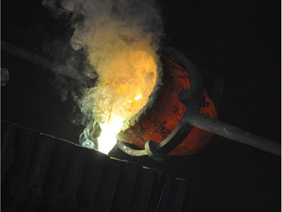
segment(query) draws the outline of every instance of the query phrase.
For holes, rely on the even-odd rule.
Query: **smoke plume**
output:
[[[160,12],[154,0],[46,0],[41,3],[56,16],[68,15],[74,31],[69,43],[75,51],[84,50],[87,55],[87,61],[91,67],[84,69],[83,73],[86,77],[93,78],[98,75],[98,80],[91,88],[85,89],[82,97],[77,101],[82,113],[84,117],[82,124],[86,125],[85,130],[80,139],[81,143],[93,141],[99,136],[99,129],[102,124],[112,118],[114,110],[115,115],[122,114],[122,128],[125,129],[135,122],[144,111],[151,106],[156,95],[155,94],[160,84],[161,75],[161,71],[158,52],[161,39],[163,34],[162,23]],[[74,71],[71,67],[69,71]]]

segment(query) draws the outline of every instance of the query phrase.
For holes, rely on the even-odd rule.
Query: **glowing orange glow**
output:
[[[130,49],[118,55],[114,58],[108,61],[101,66],[102,71],[100,70],[98,85],[93,88],[93,94],[96,100],[94,109],[95,117],[100,117],[98,121],[102,130],[100,137],[98,139],[98,143],[99,151],[103,152],[107,154],[113,147],[116,143],[116,136],[121,130],[129,127],[129,125],[135,121],[133,117],[147,105],[150,96],[156,84],[158,75],[155,55],[141,50]]]
[[[179,101],[178,94],[184,89],[190,89],[190,81],[188,73],[185,69],[166,56],[162,56],[161,60],[163,65],[163,71],[162,86],[158,92],[158,97],[154,102],[154,104],[151,109],[146,112],[138,121],[135,125],[124,131],[118,134],[119,140],[133,144],[141,148],[145,149],[145,143],[150,140],[153,140],[159,143],[166,139],[180,122],[186,110],[186,106]],[[204,148],[208,144],[212,137],[212,133],[203,130],[196,127],[193,127],[188,136],[171,152],[167,155],[174,155],[181,156],[194,154]],[[200,108],[200,113],[215,119],[218,117],[215,106],[205,90],[203,90],[203,94],[205,97],[205,105]]]

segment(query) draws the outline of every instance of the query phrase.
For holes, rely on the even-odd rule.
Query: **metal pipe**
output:
[[[41,56],[18,47],[14,45],[7,42],[1,40],[1,50],[19,58],[23,59],[29,62],[40,66],[51,70],[59,74],[64,76],[75,80],[85,84],[89,87],[92,87],[95,83],[96,79],[91,79],[86,76],[79,73],[78,70],[72,69],[74,68],[67,67],[64,65],[57,64],[56,66],[53,65],[53,61],[43,56]]]
[[[235,141],[248,145],[252,146],[259,149],[263,150],[281,157],[281,144],[261,137],[254,135],[236,127],[218,120],[209,117],[201,114],[191,112],[186,118],[186,121],[191,125],[204,130],[212,133],[229,139]]]
[[[49,69],[52,69],[52,61],[46,58],[30,52],[23,49],[15,46],[12,44],[8,43],[4,41],[1,41],[1,50],[2,50],[10,54],[25,60],[37,65],[42,66]]]

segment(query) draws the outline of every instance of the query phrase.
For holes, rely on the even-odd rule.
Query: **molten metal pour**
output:
[[[116,136],[120,131],[123,125],[123,121],[124,119],[120,116],[112,115],[112,118],[108,121],[103,124],[102,124],[101,128],[102,132],[100,136],[98,137],[99,151],[104,152],[102,153],[108,154],[112,148],[113,148],[117,141]]]
[[[96,100],[94,104],[94,115],[100,125],[102,131],[100,136],[98,138],[98,150],[107,154],[117,142],[116,136],[123,128],[123,130],[127,128],[137,120],[137,114],[142,112],[148,105],[150,95],[153,91],[157,81],[158,76],[157,69],[156,55],[152,53],[133,49],[130,49],[120,54],[102,66],[103,72],[101,69],[97,86],[91,89],[89,95],[93,95]]]

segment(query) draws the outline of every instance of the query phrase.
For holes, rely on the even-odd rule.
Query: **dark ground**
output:
[[[276,142],[281,142],[281,31],[281,8],[280,1],[219,1],[191,1],[160,1],[163,10],[166,38],[165,45],[172,46],[182,51],[203,70],[224,79],[225,84],[221,103],[218,110],[220,120],[227,122],[254,134],[270,139]],[[126,155],[117,149],[112,150],[111,156],[132,161],[187,180],[194,189],[201,201],[198,211],[280,211],[281,203],[281,158],[259,150],[215,136],[210,144],[203,151],[188,157],[167,157],[163,163],[157,163],[147,158],[133,158]],[[68,118],[73,106],[67,102],[60,102],[60,96],[55,94],[49,81],[52,74],[47,70],[23,60],[2,52],[1,61],[1,67],[8,68],[10,75],[10,81],[1,91],[1,104],[2,120],[8,121],[77,143],[79,135],[83,128],[72,124]],[[26,1],[4,0],[2,4],[2,22],[1,39],[28,50],[41,54],[43,41],[50,40],[64,32],[63,28],[55,28],[59,25],[41,5],[39,1]]]

